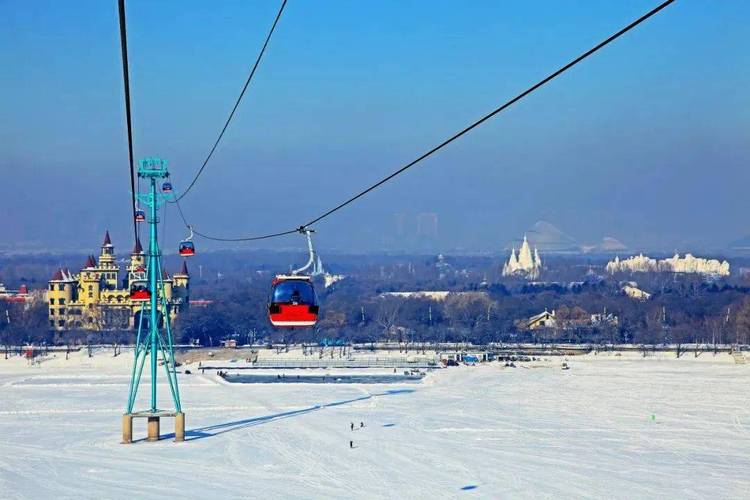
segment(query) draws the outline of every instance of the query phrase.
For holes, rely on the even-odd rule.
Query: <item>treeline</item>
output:
[[[251,263],[242,254],[231,254],[211,260],[203,269],[203,278],[192,269],[190,298],[210,301],[209,306],[194,306],[174,324],[176,342],[217,346],[222,339],[233,338],[240,342],[317,342],[324,338],[368,342],[394,340],[421,342],[531,342],[736,343],[748,343],[750,327],[750,290],[744,278],[738,276],[712,283],[696,275],[645,273],[611,276],[602,274],[601,264],[568,258],[557,264],[548,262],[543,284],[500,277],[498,262],[487,257],[450,258],[394,256],[346,260],[335,271],[343,271],[347,278],[326,289],[321,282],[316,284],[322,308],[318,324],[314,329],[276,330],[269,324],[266,307],[271,278],[278,267]],[[38,301],[27,307],[23,304],[0,302],[0,344],[43,343],[52,344],[131,343],[134,335],[132,331],[69,331],[58,333],[49,330],[46,302]],[[523,321],[545,310],[554,311],[561,320],[556,328],[527,330]],[[387,292],[399,292],[418,290],[457,291],[443,300],[387,296]],[[637,286],[653,294],[649,300],[637,301],[621,293],[622,284],[637,278]],[[617,324],[586,325],[587,316],[605,312],[618,316]],[[50,264],[40,261],[36,267],[18,268],[28,275]]]
[[[49,328],[48,311],[48,305],[40,300],[28,304],[13,302],[0,302],[0,346],[14,346],[30,344],[37,345],[68,345],[73,346],[104,343],[109,344],[130,344],[134,342],[135,332],[128,330],[107,330],[103,331],[81,330],[56,331]]]
[[[235,283],[225,282],[200,289],[201,296],[214,301],[206,308],[194,307],[179,319],[176,329],[180,342],[197,341],[204,345],[216,345],[220,339],[235,338],[241,343],[264,340],[273,341],[318,341],[324,338],[368,342],[391,340],[422,342],[549,342],[718,343],[748,343],[750,328],[750,301],[747,287],[711,284],[695,279],[677,279],[654,294],[650,300],[639,301],[623,295],[617,280],[611,279],[571,286],[551,285],[533,287],[523,283],[480,286],[476,283],[422,283],[420,289],[458,288],[470,293],[455,293],[440,301],[423,298],[405,298],[383,295],[384,290],[402,289],[389,280],[360,279],[355,277],[344,280],[328,290],[318,285],[321,313],[315,329],[275,330],[269,325],[266,312],[267,286],[261,281]],[[595,325],[563,327],[526,330],[522,321],[545,310],[555,310],[559,319],[590,318],[591,314],[608,312],[618,317],[618,324]]]

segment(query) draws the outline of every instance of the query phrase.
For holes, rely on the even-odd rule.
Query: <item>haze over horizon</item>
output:
[[[543,219],[584,245],[598,243],[604,235],[616,238],[632,249],[690,250],[721,247],[749,233],[746,167],[750,158],[750,59],[745,47],[750,4],[742,1],[710,2],[678,2],[575,68],[415,168],[315,227],[322,247],[358,250],[406,247],[393,214],[405,214],[408,234],[415,235],[418,213],[437,213],[439,248],[498,251]],[[200,231],[219,236],[242,236],[288,229],[310,219],[411,160],[655,6],[655,1],[503,4],[486,0],[457,10],[455,2],[386,1],[368,4],[333,1],[321,3],[290,0],[253,82],[207,170],[182,206]],[[96,247],[108,227],[121,253],[132,246],[128,167],[116,2],[59,2],[0,1],[0,62],[3,68],[0,98],[0,194],[4,207],[0,247],[19,246],[51,250]],[[186,185],[202,162],[228,114],[278,8],[279,2],[151,2],[128,0],[127,7],[136,158],[159,155],[169,160],[176,190]],[[186,234],[173,209],[166,215],[166,247]],[[254,248],[260,245],[217,244],[197,239],[202,248]],[[287,237],[263,245],[290,248],[303,242]]]

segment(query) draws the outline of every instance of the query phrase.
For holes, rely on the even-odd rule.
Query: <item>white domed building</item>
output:
[[[539,277],[542,267],[542,262],[537,249],[534,248],[533,253],[525,235],[523,241],[517,255],[515,248],[512,249],[511,254],[508,260],[504,265],[502,271],[502,276],[522,276],[528,279],[535,279]]]

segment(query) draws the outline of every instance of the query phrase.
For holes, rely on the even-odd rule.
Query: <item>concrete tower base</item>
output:
[[[183,442],[185,439],[185,414],[181,412],[175,414],[175,437],[174,442]]]
[[[147,419],[147,441],[158,441],[160,436],[160,416],[149,416]]]
[[[128,414],[124,414],[122,418],[122,439],[121,444],[128,444],[132,443],[132,435],[133,419],[132,415]]]
[[[181,412],[150,412],[146,411],[122,415],[122,444],[129,444],[133,443],[133,418],[147,418],[147,441],[154,442],[160,440],[160,421],[161,417],[174,417],[175,421],[174,428],[174,442],[183,442],[185,439],[185,414]]]

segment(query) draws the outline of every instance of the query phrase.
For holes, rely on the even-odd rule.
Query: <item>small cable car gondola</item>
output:
[[[195,255],[195,247],[193,242],[188,240],[180,242],[178,253],[182,256],[186,257]]]
[[[131,301],[138,302],[143,302],[150,301],[151,297],[150,291],[146,287],[145,283],[141,283],[137,284],[133,284],[130,288],[130,297]]]
[[[306,265],[299,269],[295,270],[289,275],[277,275],[273,280],[268,306],[269,318],[272,325],[278,327],[311,327],[316,324],[319,311],[319,307],[311,276],[301,274],[316,263],[316,255],[312,243],[311,230],[301,230],[307,237],[310,256]]]
[[[136,302],[143,302],[150,301],[151,295],[148,287],[147,272],[145,268],[139,265],[136,269],[129,273],[130,293],[130,300]]]
[[[169,182],[164,182],[162,185],[162,191],[165,193],[171,193],[173,189],[172,186],[173,185]]]
[[[145,211],[140,209],[136,209],[135,212],[134,217],[136,222],[144,222],[145,220]]]
[[[189,226],[190,234],[187,239],[181,241],[179,245],[178,250],[179,255],[184,257],[195,256],[195,246],[192,240],[193,234],[192,226]]]

